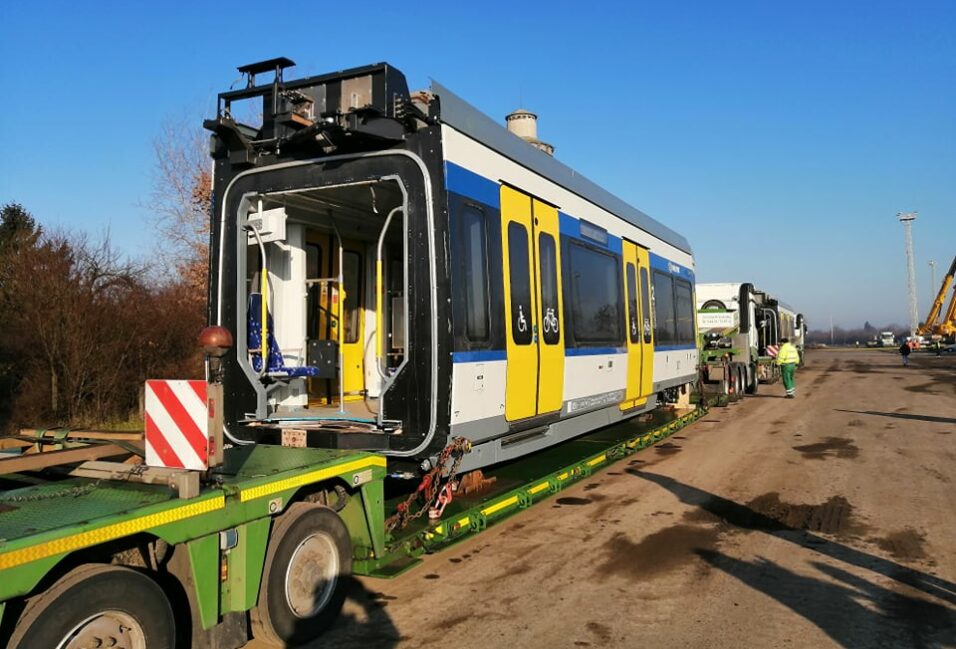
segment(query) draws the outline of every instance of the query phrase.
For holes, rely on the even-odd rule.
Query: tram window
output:
[[[389,367],[396,367],[401,363],[402,357],[401,353],[394,353],[398,350],[404,350],[406,345],[405,334],[406,328],[405,323],[404,284],[403,286],[404,268],[401,258],[392,258],[388,267],[388,275],[386,281],[389,299],[385,303],[386,317],[384,321],[391,324],[388,331],[389,341],[389,347],[394,352],[388,355]]]
[[[571,309],[573,339],[577,342],[586,343],[620,344],[622,340],[620,323],[623,306],[621,302],[619,258],[592,249],[571,241],[570,247]]]
[[[655,320],[654,333],[656,344],[661,345],[671,345],[677,343],[674,301],[674,290],[673,281],[670,275],[654,271],[653,276],[653,293]]]
[[[694,342],[694,320],[693,299],[691,286],[688,282],[677,279],[675,283],[676,313],[676,326],[677,340],[678,344],[686,344]]]
[[[643,321],[642,325],[643,335],[643,342],[649,345],[652,341],[652,332],[650,302],[650,293],[647,268],[640,268],[641,286],[641,296]]]
[[[345,343],[356,343],[359,338],[361,293],[361,255],[353,251],[344,251],[343,260],[343,281],[346,294],[344,304]]]
[[[319,338],[318,326],[319,312],[319,303],[321,286],[317,284],[310,284],[307,289],[307,336],[312,339]],[[322,275],[322,248],[316,244],[306,244],[306,279],[319,279]]]
[[[628,298],[628,324],[629,338],[631,343],[639,343],[641,328],[638,310],[636,273],[634,264],[628,263],[626,266],[626,275]]]
[[[540,233],[539,238],[541,289],[542,336],[545,344],[557,344],[560,340],[558,300],[556,247],[554,238],[550,234]]]
[[[247,272],[247,283],[250,289],[250,292],[257,293],[261,291],[261,277],[262,257],[258,246],[249,246],[247,249],[247,254],[246,258],[247,264],[246,268]]]
[[[484,214],[473,206],[465,206],[461,213],[461,233],[460,237],[461,273],[465,303],[466,335],[469,340],[477,342],[487,341],[489,337],[489,305],[487,259],[487,238]]]
[[[528,236],[526,228],[519,223],[511,222],[508,226],[508,241],[511,316],[512,335],[515,343],[521,345],[531,344],[532,338],[532,316]]]

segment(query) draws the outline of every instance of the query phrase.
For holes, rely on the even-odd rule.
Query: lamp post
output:
[[[909,303],[910,335],[915,337],[918,326],[918,314],[916,288],[916,283],[912,236],[912,222],[917,218],[917,212],[902,212],[897,214],[899,221],[903,224],[906,250]]]

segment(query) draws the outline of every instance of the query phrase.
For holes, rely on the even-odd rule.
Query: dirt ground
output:
[[[718,409],[657,447],[644,450],[473,539],[425,559],[424,564],[392,581],[355,579],[341,620],[315,647],[407,648],[582,647],[956,647],[956,380],[956,358],[913,354],[910,368],[901,368],[899,355],[877,350],[816,350],[797,376],[797,400],[785,400],[781,386],[761,386],[760,394]]]

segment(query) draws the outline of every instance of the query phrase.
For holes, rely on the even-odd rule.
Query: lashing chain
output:
[[[463,456],[472,449],[471,440],[457,436],[441,452],[433,468],[426,473],[415,491],[396,507],[396,513],[386,520],[386,529],[390,532],[402,529],[412,521],[421,517],[432,508],[438,506],[439,497],[444,493],[444,501],[440,506],[440,512],[450,501],[451,485],[458,472]],[[421,499],[420,507],[413,512],[413,506]]]

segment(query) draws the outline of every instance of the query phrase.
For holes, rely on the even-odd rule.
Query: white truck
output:
[[[797,347],[803,362],[806,327],[803,315],[764,291],[756,289],[751,283],[700,283],[695,286],[700,340],[701,387],[702,393],[736,400],[744,394],[757,392],[759,383],[773,383],[779,379],[779,370],[774,361],[781,341],[785,336]]]

